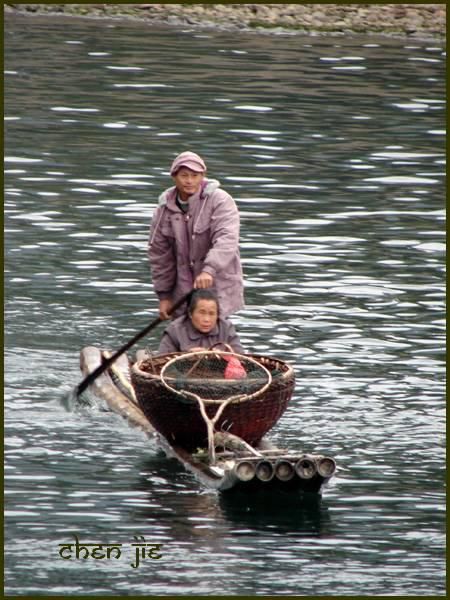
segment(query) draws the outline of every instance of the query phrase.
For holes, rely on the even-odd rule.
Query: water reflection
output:
[[[255,495],[242,492],[231,491],[220,495],[219,503],[224,516],[233,528],[238,531],[245,529],[249,531],[260,530],[265,532],[270,531],[277,534],[285,534],[291,537],[307,537],[325,535],[327,531],[327,524],[330,520],[330,516],[320,496],[316,494],[290,494],[279,492],[260,493],[255,499]]]

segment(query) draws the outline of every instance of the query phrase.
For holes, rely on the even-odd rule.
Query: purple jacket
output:
[[[223,342],[229,344],[236,353],[244,353],[239,338],[231,321],[225,319],[219,318],[217,324],[210,333],[206,334],[198,331],[193,325],[189,317],[185,315],[174,320],[166,329],[162,337],[158,351],[160,354],[172,352],[185,352],[194,347],[200,347],[208,349],[213,345],[219,342]],[[218,350],[228,350],[224,347],[218,346]]]
[[[151,223],[148,248],[148,253],[154,288],[160,300],[170,298],[175,302],[192,289],[194,278],[203,271],[209,273],[214,279],[213,291],[218,294],[221,317],[226,317],[244,307],[243,288],[243,277],[239,249],[239,234],[240,222],[238,209],[232,197],[219,187],[219,181],[205,179],[199,192],[190,197],[188,213],[184,214],[176,203],[177,189],[173,186],[161,194],[158,206],[154,212]],[[186,309],[182,308],[176,314],[181,313]]]

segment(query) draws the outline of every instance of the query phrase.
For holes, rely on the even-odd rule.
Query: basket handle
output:
[[[234,351],[232,347],[227,343],[219,341],[210,346],[208,350],[212,350],[217,346],[221,345],[225,347],[229,352],[234,353]]]

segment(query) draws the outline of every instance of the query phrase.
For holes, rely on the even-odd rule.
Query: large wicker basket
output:
[[[165,437],[171,444],[180,446],[190,451],[207,446],[207,430],[197,402],[180,396],[167,388],[161,381],[159,375],[162,367],[178,353],[171,353],[139,361],[132,366],[131,379],[138,401],[145,415],[155,429]],[[229,402],[214,428],[219,431],[223,430],[238,436],[255,446],[261,439],[277,422],[285,410],[293,392],[295,381],[293,369],[281,360],[262,356],[248,355],[268,369],[272,375],[272,381],[269,387],[261,394],[251,398]],[[213,418],[218,408],[218,402],[205,400],[204,404],[209,417]]]

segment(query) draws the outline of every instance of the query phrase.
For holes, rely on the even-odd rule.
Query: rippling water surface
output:
[[[214,595],[445,595],[444,346],[445,49],[432,41],[357,37],[272,36],[158,28],[129,23],[7,17],[5,29],[5,228],[6,300],[5,362],[6,590],[8,594]],[[148,439],[102,407],[66,412],[60,401],[79,381],[79,349],[89,344],[117,349],[156,316],[157,305],[146,260],[148,223],[160,192],[169,185],[168,167],[175,154],[190,147],[204,156],[210,171],[235,198],[242,214],[241,245],[246,281],[246,308],[233,318],[247,349],[278,356],[293,364],[298,379],[291,405],[270,436],[291,450],[334,455],[340,469],[320,498],[222,496],[205,489],[175,461],[166,459]],[[57,550],[76,533],[82,542],[123,543],[125,556],[118,560],[61,560]],[[134,535],[162,545],[162,557],[132,568]],[[159,330],[146,341],[156,347]]]

